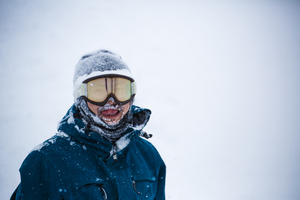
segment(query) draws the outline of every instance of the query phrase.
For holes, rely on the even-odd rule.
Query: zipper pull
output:
[[[136,183],[133,179],[132,184],[133,182],[133,188],[135,191],[136,192],[139,194],[142,194],[138,191],[137,191],[136,187]]]
[[[107,194],[103,187],[101,186],[99,187],[101,188],[103,195],[103,199],[106,200],[107,200]]]
[[[113,154],[113,158],[116,163],[117,161],[117,155],[115,154]]]

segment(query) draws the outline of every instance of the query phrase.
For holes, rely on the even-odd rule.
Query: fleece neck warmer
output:
[[[112,142],[116,141],[125,134],[128,127],[132,126],[133,116],[131,109],[131,107],[129,110],[117,124],[113,125],[109,125],[105,123],[102,119],[97,116],[89,109],[85,100],[81,99],[82,100],[77,102],[77,107],[82,118],[87,130],[89,130],[97,133],[103,136]]]

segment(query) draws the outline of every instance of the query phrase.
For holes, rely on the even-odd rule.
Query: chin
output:
[[[114,121],[105,122],[109,125],[115,125],[119,122],[115,121]]]
[[[102,119],[106,124],[110,125],[114,125],[118,124],[120,120],[116,119],[112,119],[102,118]]]

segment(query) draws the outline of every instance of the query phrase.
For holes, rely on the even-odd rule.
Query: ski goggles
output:
[[[123,105],[133,100],[136,93],[136,84],[133,79],[126,76],[118,75],[103,75],[101,76],[95,77],[85,80],[81,85],[79,89],[79,96],[81,96],[87,101],[95,105],[104,106],[112,96],[118,104]]]

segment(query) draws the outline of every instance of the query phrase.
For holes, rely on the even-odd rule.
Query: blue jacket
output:
[[[73,200],[78,199],[99,200],[103,199],[114,200],[165,200],[165,179],[166,167],[161,157],[153,145],[144,139],[140,137],[141,130],[146,124],[150,116],[150,110],[140,108],[136,106],[132,106],[135,124],[135,127],[128,128],[125,135],[117,142],[121,150],[113,153],[112,149],[113,145],[110,141],[96,133],[87,131],[82,121],[78,116],[78,112],[75,106],[73,105],[61,122],[56,135],[46,141],[30,153],[24,161],[20,169],[21,181],[12,198],[28,200],[31,199],[40,200],[49,199],[54,200],[58,199]]]

